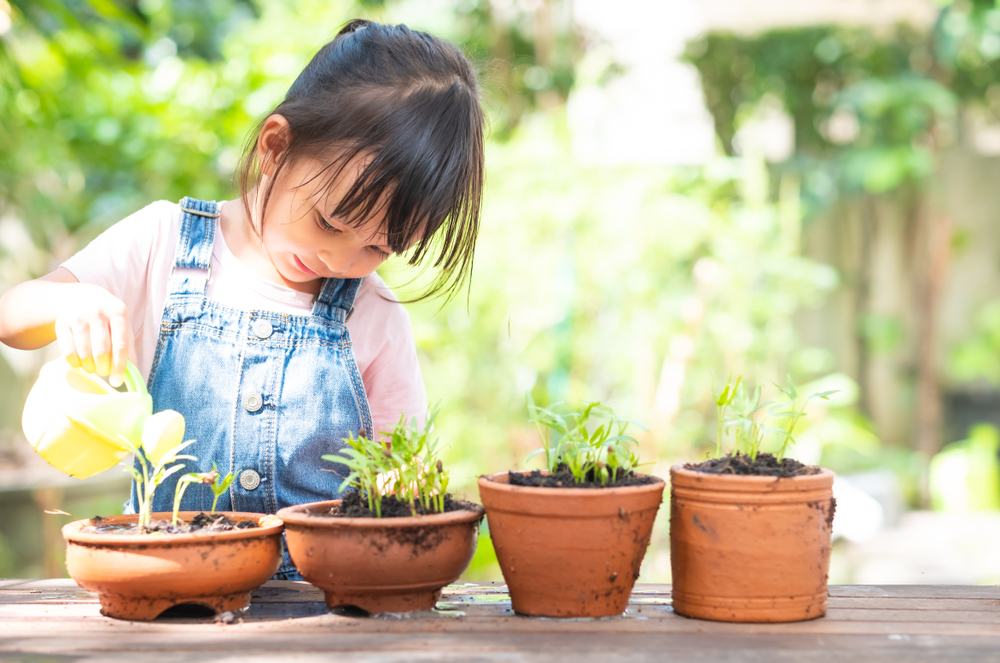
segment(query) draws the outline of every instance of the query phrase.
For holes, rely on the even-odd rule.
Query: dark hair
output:
[[[478,230],[484,178],[483,114],[479,101],[479,89],[472,65],[456,47],[434,36],[399,25],[385,25],[363,20],[352,20],[314,56],[289,89],[283,101],[257,125],[245,144],[237,176],[247,218],[253,219],[247,194],[261,178],[256,146],[266,118],[277,113],[288,121],[290,133],[260,207],[262,225],[273,184],[281,170],[300,156],[317,158],[326,164],[318,176],[325,176],[328,190],[351,160],[358,156],[367,160],[357,179],[334,211],[353,225],[360,226],[374,213],[385,211],[385,229],[391,249],[399,254],[415,241],[408,264],[417,266],[428,252],[438,248],[432,266],[440,271],[420,300],[443,292],[449,299],[460,290],[471,272]],[[263,229],[251,221],[259,238]],[[441,237],[431,240],[443,225]]]

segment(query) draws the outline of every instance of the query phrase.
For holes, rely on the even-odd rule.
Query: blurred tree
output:
[[[936,324],[944,281],[947,277],[951,239],[951,220],[931,203],[934,179],[943,154],[961,134],[960,112],[986,104],[992,118],[1000,115],[1000,11],[992,0],[979,0],[945,5],[931,32],[924,34],[903,25],[878,35],[867,29],[828,27],[776,31],[750,37],[714,33],[689,45],[686,58],[699,69],[707,102],[724,148],[732,153],[738,130],[761,104],[778,103],[791,118],[796,143],[793,156],[774,168],[783,173],[797,173],[802,176],[804,201],[811,216],[837,209],[830,218],[844,218],[844,204],[855,209],[862,219],[857,261],[850,278],[855,299],[857,376],[862,388],[861,407],[869,412],[869,365],[881,328],[870,310],[873,238],[884,216],[879,207],[896,209],[905,223],[917,336],[911,357],[916,393],[913,446],[929,456],[940,448],[940,369],[936,363]]]

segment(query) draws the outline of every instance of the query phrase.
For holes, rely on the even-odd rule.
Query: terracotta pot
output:
[[[824,468],[819,474],[786,478],[701,473],[676,466],[671,469],[671,516],[670,529],[674,611],[685,616],[722,621],[745,622],[786,622],[822,617],[826,610],[832,522],[835,508],[832,492],[834,473]]]
[[[507,472],[479,477],[480,495],[486,510],[490,533],[515,612],[526,615],[553,617],[596,617],[620,614],[625,610],[649,542],[654,521],[662,499],[664,483],[659,477],[653,484],[618,488],[546,488],[509,485]]]
[[[423,516],[395,518],[343,518],[320,515],[339,505],[340,499],[287,507],[277,513],[286,526],[286,544],[292,560],[305,580],[324,590],[327,607],[354,606],[370,613],[401,612],[432,609],[440,597],[442,588],[456,580],[467,567],[475,551],[478,538],[478,526],[483,517],[483,507]]]
[[[261,524],[260,528],[208,533],[198,532],[187,534],[134,534],[124,535],[82,531],[93,523],[88,519],[68,523],[61,530],[67,543],[66,562],[68,573],[80,586],[98,594],[104,615],[123,619],[152,620],[168,608],[182,604],[198,604],[218,612],[245,608],[250,605],[251,591],[270,579],[280,566],[282,522],[274,516],[250,513],[226,512],[235,521],[252,520]],[[102,524],[136,523],[138,515],[113,516],[103,519]],[[169,513],[153,513],[153,520],[169,520],[173,515]],[[199,512],[180,512],[181,519],[190,520]]]

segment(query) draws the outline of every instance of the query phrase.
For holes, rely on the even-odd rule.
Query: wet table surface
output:
[[[270,582],[256,590],[249,610],[217,617],[188,614],[163,616],[153,622],[120,621],[101,616],[96,597],[70,580],[0,580],[0,661],[51,663],[66,661],[196,661],[233,662],[291,660],[307,663],[323,661],[574,661],[768,661],[1000,661],[1000,588],[993,586],[831,586],[828,613],[824,618],[792,624],[729,624],[688,619],[673,613],[669,585],[637,585],[625,615],[610,618],[569,620],[531,618],[514,615],[503,583],[461,583],[447,587],[435,610],[411,614],[368,617],[327,612],[321,592],[306,583]]]

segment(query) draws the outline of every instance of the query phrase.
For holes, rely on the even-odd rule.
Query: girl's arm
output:
[[[110,376],[110,383],[116,387],[121,384],[127,362],[132,352],[133,337],[126,306],[119,298],[97,285],[82,283],[67,269],[61,267],[43,277],[17,285],[0,296],[0,342],[15,348],[28,350],[40,348],[56,340],[62,354],[70,365],[99,375]]]

